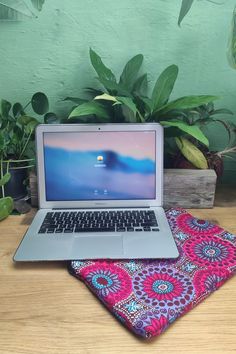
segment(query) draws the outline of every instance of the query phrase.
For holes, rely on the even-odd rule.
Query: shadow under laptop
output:
[[[67,270],[67,262],[65,261],[39,261],[35,262],[14,262],[13,265],[14,269],[19,270],[38,270],[42,271],[47,270],[56,270],[54,271],[63,270]]]

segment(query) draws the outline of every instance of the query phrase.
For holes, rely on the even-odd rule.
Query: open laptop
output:
[[[14,256],[14,261],[39,261],[85,259],[121,259],[154,258],[178,258],[178,251],[162,207],[163,181],[163,128],[158,124],[127,124],[101,124],[39,125],[36,130],[38,190],[39,194],[39,210],[19,246]]]

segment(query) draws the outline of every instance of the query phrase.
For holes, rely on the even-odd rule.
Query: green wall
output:
[[[143,70],[148,72],[151,88],[159,73],[168,65],[174,63],[179,66],[180,72],[172,98],[190,94],[212,94],[222,96],[217,103],[217,107],[226,107],[232,110],[235,114],[231,119],[236,119],[236,104],[235,100],[236,90],[236,71],[229,67],[226,54],[232,16],[236,0],[226,0],[221,6],[207,1],[196,1],[191,10],[183,22],[181,28],[176,25],[181,1],[174,0],[121,0],[117,1],[105,0],[72,0],[68,1],[46,0],[43,10],[36,19],[27,19],[21,22],[0,22],[0,97],[8,100],[25,102],[35,91],[43,91],[49,96],[52,110],[61,114],[65,113],[65,105],[59,100],[69,95],[74,96],[80,95],[82,87],[98,85],[95,79],[95,74],[89,62],[88,50],[90,46],[101,55],[105,63],[119,74],[125,62],[132,56],[141,52],[145,58]],[[220,126],[207,129],[207,133],[211,136],[211,145],[213,149],[223,147],[226,141],[226,134],[223,134],[223,128]],[[236,180],[236,162],[226,163],[225,180]]]

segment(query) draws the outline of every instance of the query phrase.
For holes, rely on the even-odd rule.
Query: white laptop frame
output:
[[[89,208],[95,209],[102,208],[150,207],[160,207],[163,203],[163,127],[157,123],[150,123],[134,124],[128,123],[122,124],[117,123],[113,124],[58,124],[60,125],[52,124],[41,124],[37,127],[36,132],[37,164],[38,191],[39,199],[39,207],[42,209],[60,208],[61,209],[73,208],[77,209],[82,208],[84,209]],[[66,201],[46,201],[45,176],[44,152],[43,150],[43,134],[49,132],[57,133],[58,132],[62,133],[65,132],[93,132],[95,131],[102,132],[106,131],[110,132],[135,131],[155,131],[156,139],[156,195],[155,199],[127,200],[110,200]]]

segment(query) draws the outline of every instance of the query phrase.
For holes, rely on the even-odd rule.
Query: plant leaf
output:
[[[205,135],[203,133],[198,126],[190,125],[182,121],[176,121],[170,120],[172,121],[161,121],[160,124],[164,126],[176,127],[188,134],[192,136],[202,143],[207,146],[209,146],[209,142]]]
[[[32,5],[33,3],[34,8],[35,8],[39,11],[41,11],[44,3],[46,1],[44,0],[31,0]]]
[[[218,109],[213,111],[212,113],[211,111],[211,115],[222,114],[228,114],[233,115],[233,112],[232,111],[228,109],[222,108],[223,109]]]
[[[78,106],[74,109],[73,109],[68,118],[69,119],[74,117],[78,117],[90,115],[95,115],[101,118],[105,121],[109,120],[109,116],[107,112],[102,105],[94,101],[90,101],[92,102],[86,102]]]
[[[145,73],[136,80],[133,86],[132,92],[140,94],[146,95],[148,83],[147,77],[147,73]]]
[[[4,219],[12,212],[13,208],[13,199],[10,197],[5,197],[0,199],[0,221]]]
[[[79,105],[88,101],[88,100],[80,98],[74,97],[67,97],[61,101],[70,101],[75,103]]]
[[[8,118],[11,107],[11,103],[3,99],[1,101],[1,113],[3,118]]]
[[[117,102],[117,99],[113,96],[110,95],[106,93],[101,94],[103,95],[99,95],[94,98],[94,100],[105,100],[110,101]]]
[[[229,40],[229,44],[227,53],[228,61],[230,65],[233,69],[236,69],[236,5],[233,12],[231,31]]]
[[[178,21],[178,23],[179,27],[184,17],[186,16],[190,9],[192,5],[194,0],[182,0],[181,8],[180,11]]]
[[[21,115],[24,115],[25,114],[23,108],[23,106],[19,103],[15,103],[13,106],[12,111],[15,118],[16,118]]]
[[[12,175],[8,172],[5,174],[4,175],[0,180],[0,187],[4,185],[10,180],[11,176]]]
[[[129,115],[129,121],[132,122],[137,122],[137,120],[136,115],[138,111],[136,106],[134,102],[133,102],[131,98],[127,97],[119,97],[118,95],[117,99],[119,102],[120,103],[124,105],[133,113],[133,117]]]
[[[205,95],[194,95],[192,96],[185,96],[170,102],[156,110],[155,112],[160,112],[158,113],[162,114],[166,113],[172,110],[181,110],[194,108],[199,106],[210,102],[215,100],[219,98],[220,97],[215,96]]]
[[[61,123],[60,122],[60,120],[56,114],[52,112],[49,112],[45,114],[44,117],[44,123],[49,124]]]
[[[152,101],[153,111],[155,111],[159,108],[165,105],[168,101],[178,75],[178,68],[176,65],[172,65],[168,67],[162,72],[157,80],[152,93]]]
[[[43,93],[42,92],[38,92],[34,94],[31,99],[31,104],[34,111],[36,113],[40,115],[47,113],[47,112],[49,108],[49,104],[47,96]]]
[[[32,122],[36,123],[34,124],[38,124],[40,123],[36,118],[24,115],[25,116],[20,116],[17,120],[17,121],[20,125],[24,125],[25,126]]]
[[[138,75],[138,73],[142,64],[143,60],[143,56],[142,54],[138,54],[129,60],[125,66],[122,73],[120,77],[120,83],[130,90],[132,87]]]
[[[104,79],[98,78],[99,80],[106,89],[111,95],[120,95],[129,96],[131,95],[129,91],[121,84],[119,84],[115,82]]]
[[[9,20],[14,21],[21,20],[27,17],[31,18],[36,16],[30,11],[24,0],[0,0],[0,20]]]
[[[116,80],[115,76],[110,69],[105,66],[102,61],[101,57],[94,51],[90,48],[90,58],[92,65],[97,73],[100,80],[105,80],[113,82],[116,82]]]
[[[208,164],[206,159],[202,152],[193,144],[191,142],[184,138],[180,138],[176,137],[175,140],[177,145],[181,152],[187,160],[191,162],[192,164],[198,168],[203,169],[208,169]]]

